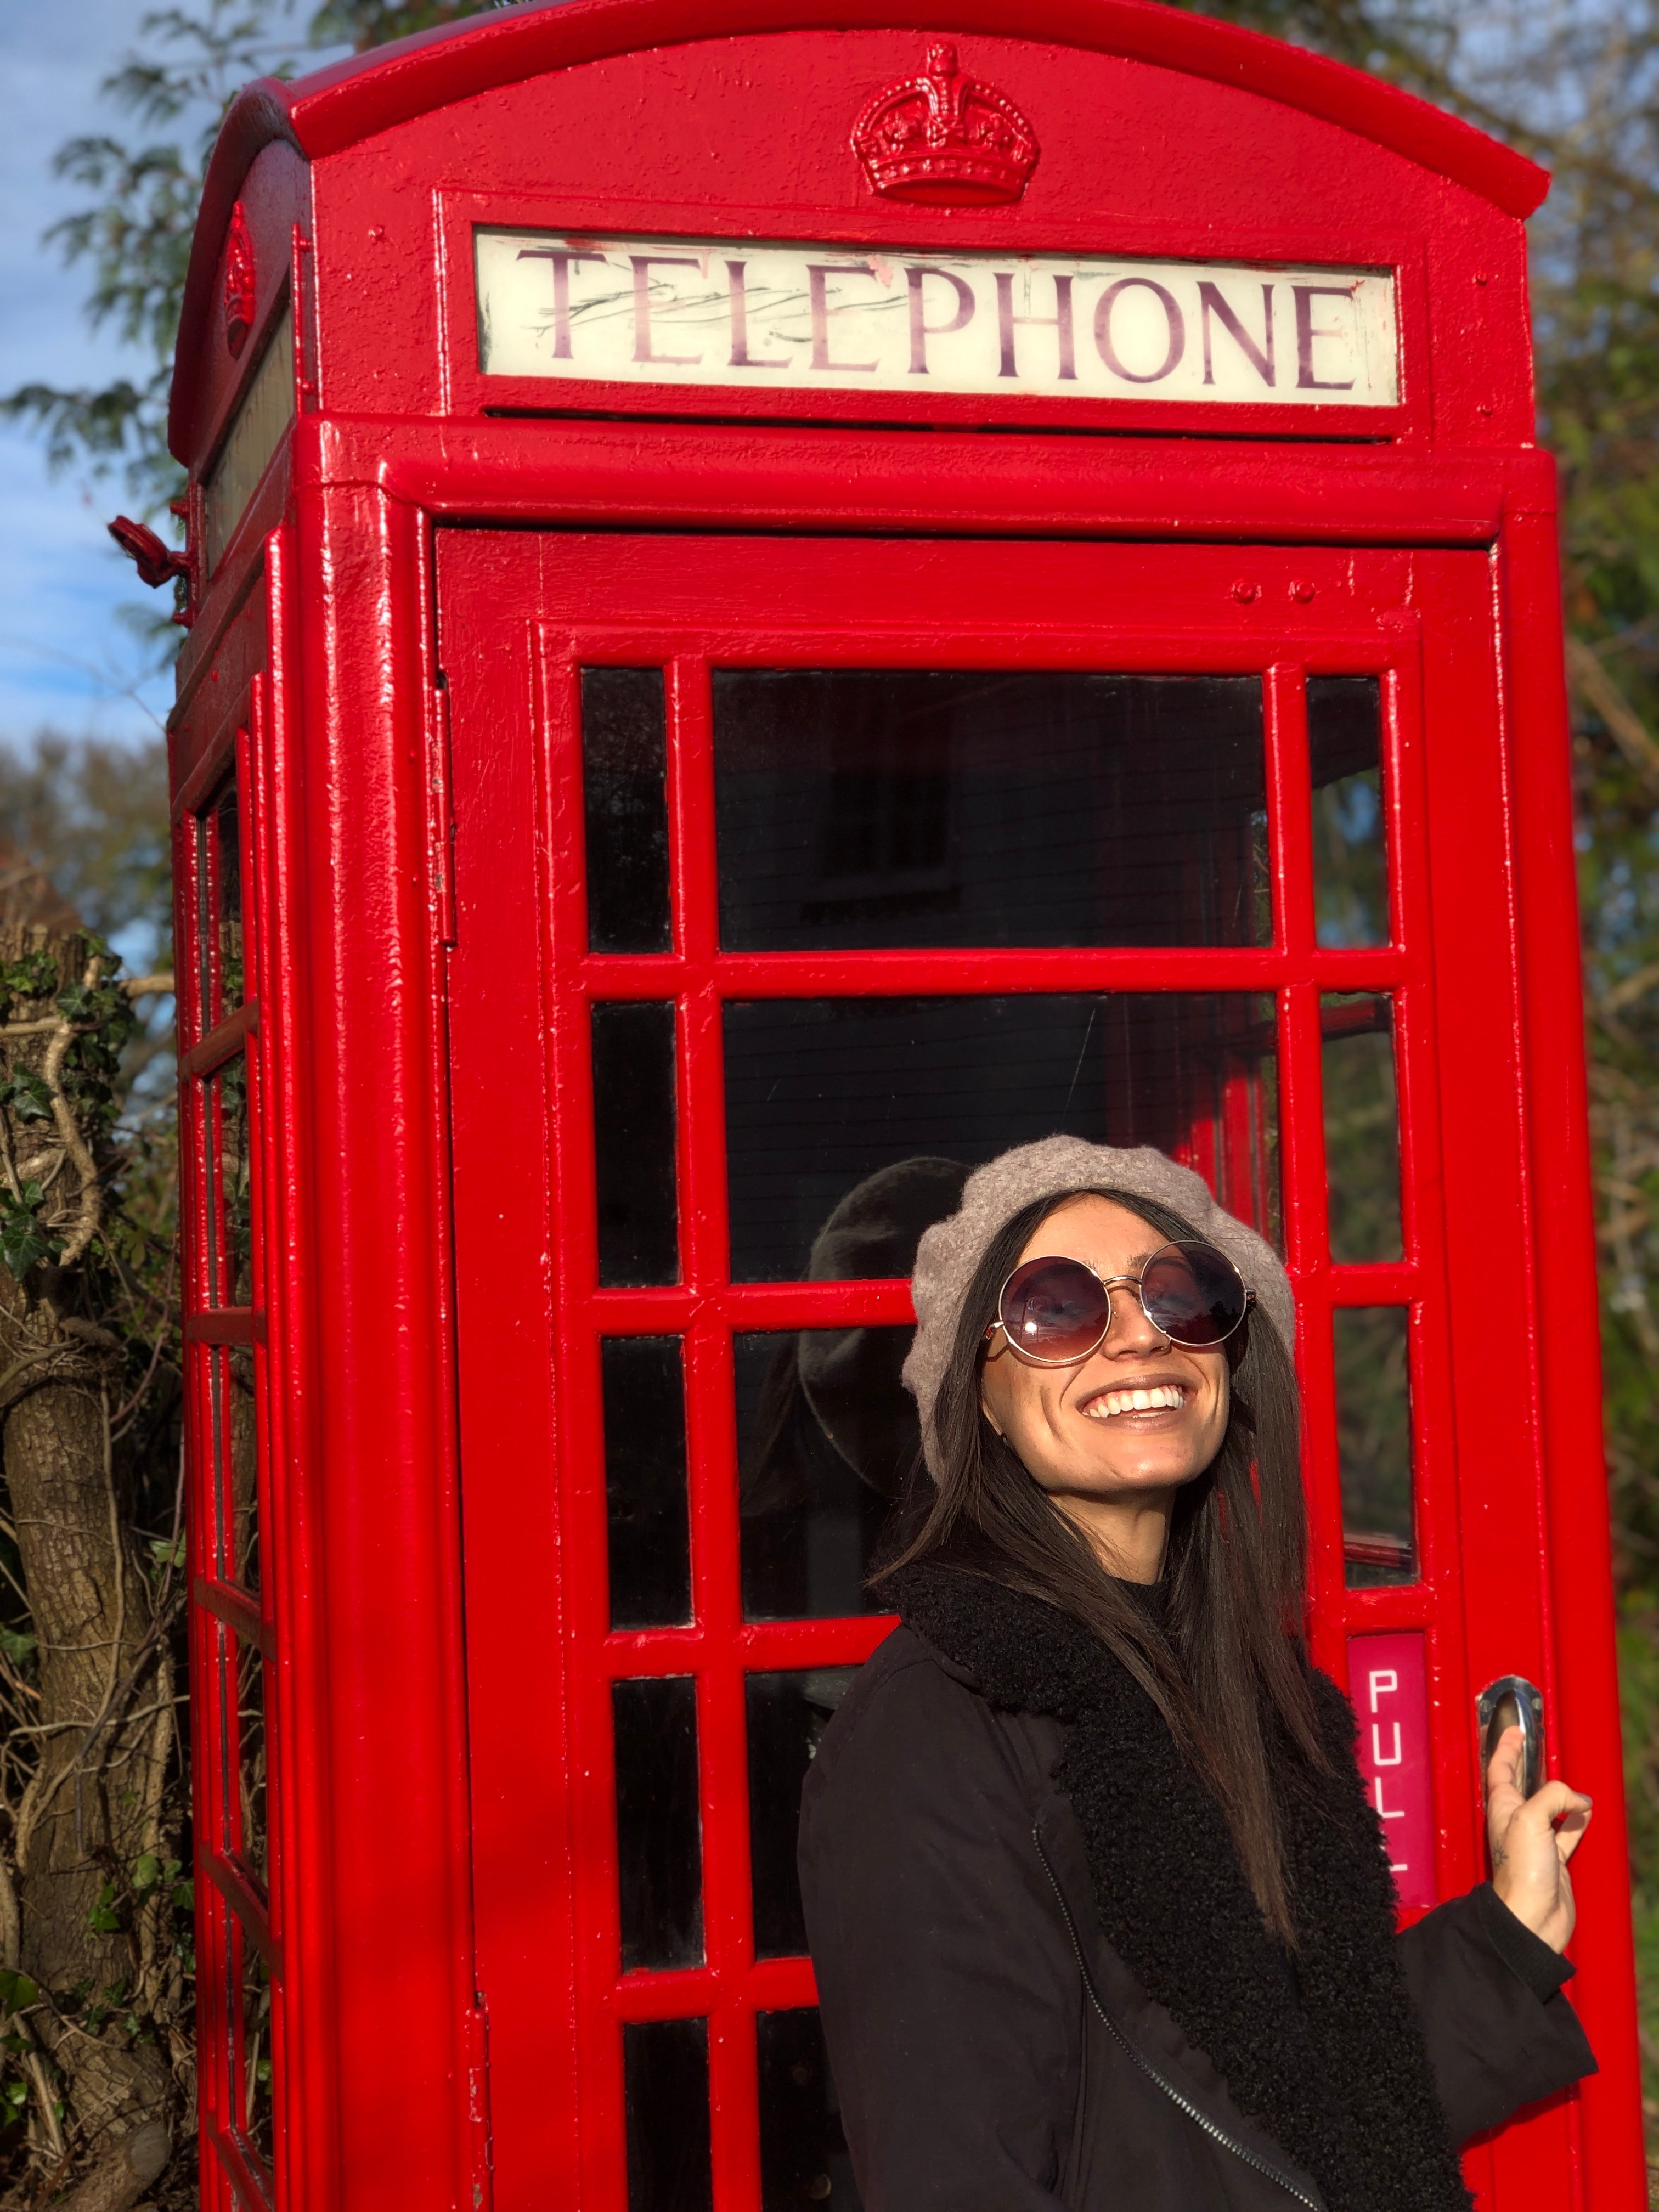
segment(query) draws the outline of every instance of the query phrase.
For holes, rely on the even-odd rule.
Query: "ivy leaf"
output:
[[[26,998],[37,999],[44,996],[56,980],[55,966],[50,957],[41,952],[33,952],[0,968],[0,988],[11,994]]]
[[[34,1655],[39,1639],[33,1633],[0,1626],[0,1650],[14,1665],[22,1666]]]
[[[38,2002],[40,1995],[38,1987],[28,1976],[15,1969],[0,1968],[0,2013],[15,2014]]]
[[[161,1862],[156,1854],[147,1852],[137,1858],[132,1869],[132,1882],[135,1892],[142,1895],[155,1888],[161,1877]]]
[[[106,1883],[101,1890],[98,1899],[89,1911],[87,1923],[89,1932],[112,1934],[121,1932],[121,1922],[118,1916],[112,1909],[115,1893],[113,1884]]]
[[[0,1081],[0,1104],[9,1105],[18,1121],[27,1123],[52,1119],[52,1107],[51,1089],[40,1075],[25,1068]]]
[[[0,1260],[19,1282],[40,1261],[55,1257],[64,1249],[64,1240],[49,1231],[39,1219],[36,1209],[44,1199],[39,1184],[32,1182],[25,1185],[21,1200],[0,1189]]]

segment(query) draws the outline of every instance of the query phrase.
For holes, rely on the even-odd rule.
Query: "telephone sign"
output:
[[[1397,338],[1393,272],[1308,269],[1270,271],[1219,264],[982,254],[908,256],[833,246],[755,245],[746,241],[544,237],[480,229],[476,242],[481,362],[485,374],[690,386],[754,386],[776,376],[823,390],[915,391],[917,378],[946,392],[1160,396],[1221,405],[1273,398],[1304,404],[1394,406],[1397,398]]]

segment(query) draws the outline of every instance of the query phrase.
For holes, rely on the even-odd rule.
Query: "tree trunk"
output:
[[[171,2069],[155,2043],[131,2045],[120,2023],[134,2010],[143,1966],[141,1932],[118,1924],[138,1858],[158,1844],[159,1801],[151,1780],[158,1741],[170,1729],[171,1713],[155,1711],[157,1668],[143,1663],[156,1650],[149,1588],[130,1554],[107,1444],[106,1393],[93,1373],[40,1386],[11,1408],[3,1431],[5,1473],[40,1648],[41,1759],[16,1821],[24,1972],[64,2005],[85,2014],[92,2029],[42,2018],[42,2035],[67,2081],[68,2100],[90,2147],[100,2148],[167,2105]]]
[[[110,1097],[94,1046],[112,1004],[99,950],[81,935],[51,935],[14,919],[0,925],[0,1233],[10,1238],[0,1271],[0,1440],[16,1565],[36,1645],[31,1721],[14,1732],[35,1747],[7,1752],[9,1833],[0,1861],[0,1964],[28,1977],[39,1996],[20,2010],[34,2162],[58,2188],[90,2154],[112,2172],[141,2127],[167,2134],[179,2101],[163,2033],[179,1967],[167,1941],[172,1899],[158,1877],[178,1819],[167,1795],[174,1737],[173,1661],[167,1631],[131,1529],[135,1499],[111,1430],[125,1390],[123,1342],[95,1317],[115,1280],[94,1241],[102,1217]]]

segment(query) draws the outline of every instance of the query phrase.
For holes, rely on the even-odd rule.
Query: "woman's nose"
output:
[[[1110,1294],[1110,1315],[1108,1330],[1101,1348],[1109,1355],[1167,1350],[1170,1340],[1148,1320],[1137,1291],[1127,1285],[1113,1289]]]

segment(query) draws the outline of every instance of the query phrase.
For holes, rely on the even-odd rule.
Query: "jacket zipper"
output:
[[[1060,1905],[1091,2003],[1115,2040],[1149,2080],[1210,2137],[1283,2189],[1311,2212],[1327,2212],[1317,2195],[1310,2195],[1294,2179],[1261,2157],[1211,2118],[1148,2058],[1108,2010],[1097,1990],[1071,1909],[1048,1856],[1038,1824],[1032,1830],[1036,1847]]]

